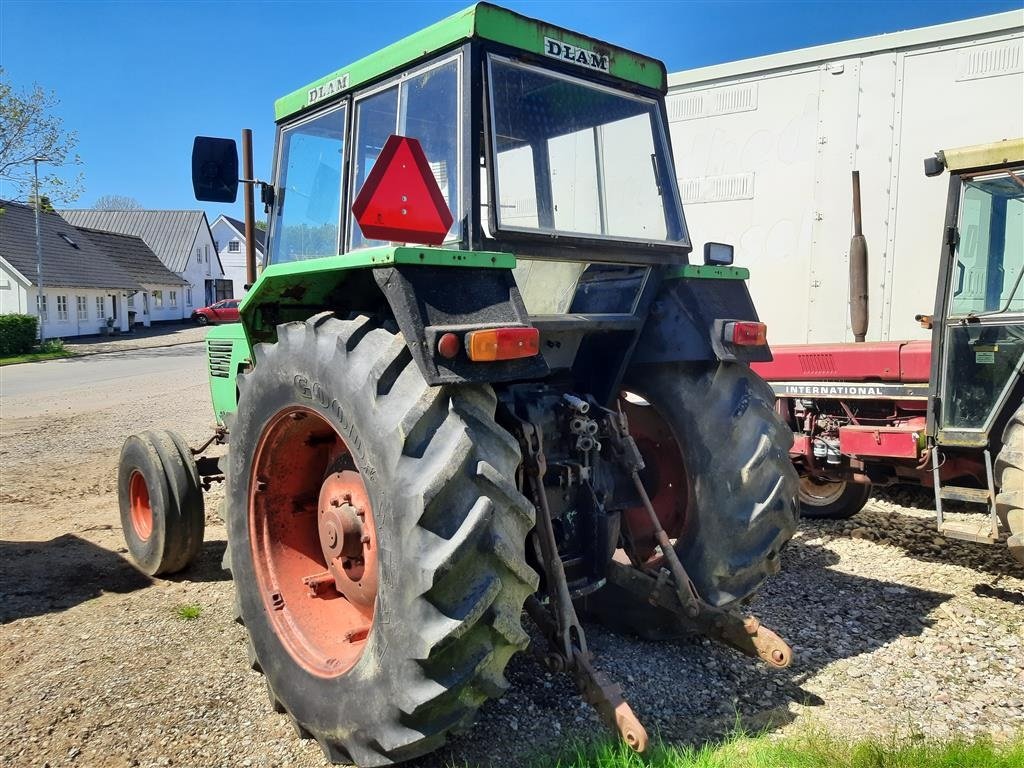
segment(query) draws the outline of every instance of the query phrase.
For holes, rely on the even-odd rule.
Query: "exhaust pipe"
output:
[[[867,243],[862,231],[861,197],[859,171],[852,171],[854,233],[850,245],[849,277],[850,297],[850,312],[851,326],[856,342],[864,342],[868,325],[868,276]]]

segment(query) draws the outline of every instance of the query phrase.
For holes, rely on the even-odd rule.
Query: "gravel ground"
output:
[[[196,445],[211,425],[201,354],[188,352],[176,379],[144,374],[56,395],[4,397],[0,447],[0,766],[323,766],[318,745],[297,739],[286,719],[271,712],[261,677],[247,666],[243,629],[231,621],[232,587],[219,569],[225,530],[214,514],[221,489],[207,499],[207,543],[197,564],[172,580],[141,577],[126,560],[117,513],[114,465],[124,434],[149,427],[176,428]],[[807,521],[783,555],[782,572],[754,599],[751,610],[795,646],[793,667],[779,673],[701,639],[656,643],[621,637],[588,625],[588,637],[598,665],[617,680],[648,730],[676,743],[699,743],[727,732],[739,719],[749,727],[784,732],[813,723],[850,737],[916,733],[932,736],[988,734],[999,740],[1024,730],[1024,574],[1004,549],[938,539],[928,495],[909,489],[876,497],[855,520],[833,523]],[[532,754],[554,752],[567,738],[600,735],[603,729],[564,676],[550,676],[526,653],[509,665],[510,692],[482,709],[477,725],[440,752],[412,764],[424,768],[457,765],[520,765]],[[202,608],[196,620],[182,620],[177,609],[194,603]]]

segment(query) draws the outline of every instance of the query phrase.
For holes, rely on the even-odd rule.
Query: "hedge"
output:
[[[4,357],[29,353],[35,345],[38,335],[37,318],[31,315],[17,314],[0,315],[0,357]]]

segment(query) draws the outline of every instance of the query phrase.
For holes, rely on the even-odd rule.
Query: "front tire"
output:
[[[195,323],[201,327],[208,325],[209,320],[204,314],[198,314],[194,316]]]
[[[205,520],[204,503],[196,464],[185,441],[173,431],[153,430],[130,436],[124,443],[120,456],[118,474],[118,493],[121,524],[128,550],[140,570],[150,576],[174,573],[186,567],[202,548]]]
[[[872,486],[867,483],[856,483],[844,481],[835,481],[819,480],[803,474],[800,478],[799,497],[802,517],[816,519],[847,519],[857,514],[866,504],[872,493]]]
[[[406,760],[438,748],[452,731],[469,725],[481,703],[505,691],[504,669],[511,656],[529,643],[519,619],[525,598],[537,588],[538,576],[525,562],[525,537],[534,522],[534,509],[513,483],[520,456],[517,441],[495,423],[496,398],[489,385],[427,386],[402,338],[366,316],[342,322],[325,312],[308,320],[278,326],[278,343],[256,345],[254,370],[239,377],[243,405],[232,428],[227,496],[230,565],[235,579],[240,617],[249,632],[254,668],[265,673],[274,708],[289,713],[300,735],[317,739],[329,760],[374,767]],[[302,579],[329,568],[318,525],[303,521],[317,505],[317,488],[299,488],[290,477],[329,478],[337,473],[359,476],[375,526],[367,544],[376,548],[375,585],[352,600],[348,592],[317,597],[304,590]],[[348,620],[330,616],[333,603],[358,602],[369,629],[349,628],[348,650],[337,632]],[[291,413],[308,414],[294,423],[289,423]]]

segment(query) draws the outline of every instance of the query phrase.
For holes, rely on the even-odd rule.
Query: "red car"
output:
[[[194,310],[190,318],[202,327],[211,323],[234,323],[240,320],[238,307],[241,301],[237,299],[230,299],[221,301],[207,307]]]

